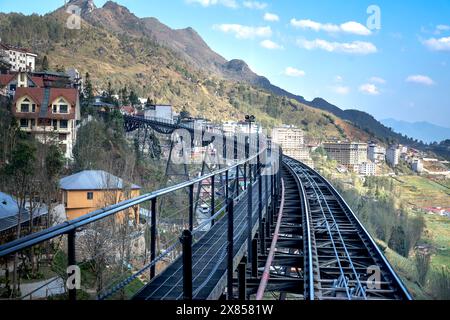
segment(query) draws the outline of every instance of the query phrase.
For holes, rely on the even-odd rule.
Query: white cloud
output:
[[[386,80],[380,77],[372,77],[368,80],[373,83],[384,84],[386,83]]]
[[[278,15],[271,13],[265,13],[264,18],[265,21],[274,22],[278,22],[280,20]]]
[[[351,54],[364,55],[376,53],[377,49],[375,45],[369,42],[356,41],[349,43],[335,42],[331,42],[321,39],[317,39],[310,41],[301,39],[297,41],[297,45],[305,49],[310,50],[319,49],[324,50],[330,52],[344,53]]]
[[[217,5],[222,5],[231,8],[238,8],[239,6],[236,0],[185,0],[188,2],[186,3],[191,3],[198,4],[204,7],[207,7]]]
[[[213,28],[222,32],[234,34],[237,39],[252,39],[258,37],[271,37],[272,33],[272,29],[268,26],[264,27],[259,27],[247,26],[236,24],[223,24],[219,25],[214,25]]]
[[[338,83],[344,82],[342,81],[344,80],[342,76],[338,75],[336,77],[335,75],[334,81]]]
[[[443,32],[445,32],[450,31],[450,25],[439,25],[437,26],[436,27],[435,34],[439,35],[440,34]]]
[[[261,2],[257,1],[244,1],[243,4],[244,7],[251,9],[263,10],[263,9],[267,8],[268,4],[266,3]]]
[[[430,77],[423,75],[412,75],[408,77],[407,76],[406,82],[419,84],[423,85],[430,86],[434,85],[435,83]]]
[[[423,44],[429,49],[433,51],[450,51],[450,37],[444,37],[442,38],[431,38],[427,40],[423,41]]]
[[[367,83],[368,84],[364,84],[359,87],[359,91],[366,94],[371,95],[379,95],[380,93],[380,92],[376,85]]]
[[[301,70],[291,67],[287,67],[284,72],[284,73],[286,76],[295,77],[304,77],[306,75],[305,71]]]
[[[371,35],[372,33],[367,27],[357,22],[351,21],[350,21],[340,25],[340,29],[344,32],[346,33],[359,35],[366,36]]]
[[[260,45],[264,48],[272,50],[280,50],[284,47],[270,40],[265,40],[261,42]]]
[[[325,24],[307,19],[308,20],[297,20],[294,18],[290,22],[293,27],[312,30],[317,32],[324,31],[330,33],[338,33],[340,32],[344,33],[360,35],[365,36],[371,35],[372,33],[368,28],[361,24],[357,22],[353,21],[346,22],[340,25],[333,24],[327,23]]]
[[[350,93],[350,88],[346,86],[333,86],[335,87],[331,87],[331,90],[336,93],[340,95],[346,95]]]
[[[298,28],[314,30],[315,31],[316,31],[339,32],[339,28],[337,25],[327,24],[323,24],[310,20],[297,20],[294,18],[290,21],[291,25]]]

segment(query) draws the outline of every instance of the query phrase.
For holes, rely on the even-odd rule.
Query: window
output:
[[[66,105],[60,105],[60,113],[65,114],[69,113],[68,112],[68,106]]]
[[[32,104],[32,112],[35,113],[36,111],[36,104]]]
[[[31,127],[34,127],[36,123],[35,119],[31,119]]]
[[[87,200],[93,200],[93,195],[94,197],[93,193],[94,192],[87,192]]]
[[[53,105],[52,111],[53,113],[57,113],[57,105]]]
[[[28,128],[28,119],[20,119],[20,127],[23,128]]]
[[[60,123],[60,128],[63,129],[67,129],[68,127],[68,121],[66,120],[61,120]]]
[[[54,130],[57,130],[58,128],[58,124],[57,126],[58,121],[56,120],[52,120],[52,122]]]
[[[30,105],[27,103],[23,103],[25,104],[21,104],[20,112],[25,113],[31,112],[30,111],[30,107],[29,109]]]

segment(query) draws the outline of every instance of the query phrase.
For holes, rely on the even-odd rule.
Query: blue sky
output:
[[[193,27],[214,50],[228,59],[238,58],[246,61],[254,71],[269,78],[273,83],[309,100],[319,96],[344,109],[360,109],[373,114],[377,119],[392,118],[409,121],[427,121],[450,128],[450,0],[421,1],[357,0],[336,1],[326,0],[170,0],[118,0],[117,2],[128,7],[132,12],[141,17],[153,16],[173,28]],[[31,1],[25,0],[0,0],[0,11],[44,14],[62,5],[62,0]],[[373,11],[367,13],[369,5],[376,5],[380,10],[380,20],[374,19]],[[102,6],[107,1],[97,0],[95,5]],[[380,30],[376,24],[367,24],[369,17],[371,22],[380,22]]]

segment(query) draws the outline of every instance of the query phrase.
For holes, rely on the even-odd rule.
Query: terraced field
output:
[[[403,176],[396,178],[397,184],[400,188],[401,192],[401,197],[409,204],[417,208],[432,207],[450,207],[450,188],[449,188],[442,184],[437,183],[424,177],[414,176]]]

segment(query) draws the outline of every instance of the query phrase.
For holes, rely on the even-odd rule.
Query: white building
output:
[[[422,161],[419,159],[414,159],[412,163],[412,167],[413,171],[414,171],[420,174],[421,173],[422,173],[424,169],[424,165]]]
[[[14,72],[23,71],[34,72],[35,68],[35,63],[37,55],[26,49],[11,46],[0,42],[0,50],[2,50],[5,55],[7,61],[11,66],[10,71]]]
[[[397,166],[399,164],[401,152],[402,150],[401,146],[395,145],[393,145],[389,147],[386,153],[386,160],[389,165],[393,167]]]
[[[376,165],[374,162],[368,161],[356,166],[354,171],[360,175],[365,176],[375,176],[376,174]]]
[[[83,79],[81,73],[75,68],[69,68],[68,70],[67,68],[66,74],[68,75],[73,87],[77,88],[79,91],[83,91]]]
[[[368,159],[373,162],[376,163],[380,163],[385,161],[386,155],[386,148],[379,146],[376,144],[373,143],[369,145],[368,150]]]
[[[234,133],[239,133],[248,134],[250,128],[250,133],[253,134],[260,132],[260,128],[258,124],[252,122],[251,127],[250,127],[248,123],[242,122],[228,121],[223,123],[222,122],[222,127],[225,133],[236,134]]]
[[[145,118],[159,119],[164,120],[173,121],[173,109],[171,105],[149,105],[151,106],[147,106],[145,112],[144,110],[144,114]]]
[[[343,165],[349,166],[350,169],[357,165],[367,162],[368,150],[368,146],[366,143],[352,142],[342,142],[338,141],[336,142],[328,142],[323,144],[324,149],[327,153],[328,157],[334,160]]]
[[[237,130],[238,126],[238,122],[228,121],[222,124],[223,131],[226,133],[229,133],[234,134]]]
[[[272,129],[272,142],[279,145],[282,149],[284,154],[297,160],[301,161],[305,161],[310,160],[310,156],[309,147],[305,146],[304,139],[304,133],[301,129],[291,126],[284,126]]]

